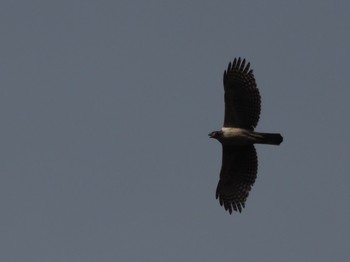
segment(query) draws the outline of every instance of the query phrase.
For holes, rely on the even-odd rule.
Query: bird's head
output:
[[[223,136],[223,132],[221,130],[219,131],[214,131],[208,134],[208,135],[210,138],[219,139]]]

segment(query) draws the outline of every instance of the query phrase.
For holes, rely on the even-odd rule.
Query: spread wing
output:
[[[256,151],[254,145],[244,146],[229,146],[223,145],[222,168],[221,166],[220,179],[216,191],[216,198],[218,198],[221,206],[224,206],[225,210],[228,210],[231,215],[232,210],[241,212],[245,205],[246,200],[257,176],[257,168],[258,164]]]
[[[246,63],[244,58],[242,62],[240,57],[237,61],[237,59],[235,58],[232,64],[230,62],[227,69],[224,73],[223,79],[225,94],[225,110],[224,127],[233,127],[244,128],[253,130],[256,126],[259,120],[261,105],[261,100],[259,92],[256,85],[255,79],[253,74],[253,70],[250,70],[250,63]]]

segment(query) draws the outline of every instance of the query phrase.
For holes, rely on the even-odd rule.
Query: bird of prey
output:
[[[258,162],[254,144],[263,144],[278,145],[283,141],[283,137],[277,133],[263,133],[254,131],[259,119],[261,107],[261,100],[259,91],[256,84],[253,72],[250,68],[250,63],[246,63],[245,59],[235,58],[233,63],[229,63],[228,67],[223,76],[225,108],[224,124],[222,130],[210,132],[209,137],[216,139],[222,144],[222,163],[219,180],[216,191],[216,197],[224,208],[231,214],[233,210],[241,212],[245,205],[246,200],[253,185],[256,179]]]

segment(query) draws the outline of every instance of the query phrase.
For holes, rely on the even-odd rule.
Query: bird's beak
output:
[[[209,138],[215,138],[213,136],[213,132],[212,132],[208,134]]]

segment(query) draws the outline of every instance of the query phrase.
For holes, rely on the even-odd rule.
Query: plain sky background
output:
[[[0,261],[54,262],[63,261],[168,261],[350,261],[350,174],[349,170],[350,142],[349,105],[350,47],[350,1],[121,1],[64,0],[58,1],[3,1],[0,5],[1,52],[0,59]],[[240,55],[251,62],[262,97],[262,111],[257,131],[282,132],[285,140],[280,147],[257,145],[259,163],[258,177],[242,213],[229,215],[214,198],[221,162],[221,147],[218,142],[208,139],[207,133],[222,127],[224,110],[222,75],[229,61]]]

